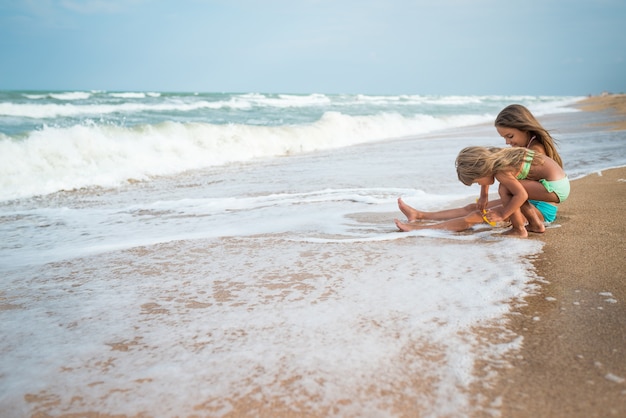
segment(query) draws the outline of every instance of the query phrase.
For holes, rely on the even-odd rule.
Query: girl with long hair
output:
[[[509,146],[527,148],[552,158],[560,167],[564,167],[556,146],[556,142],[549,133],[526,107],[518,104],[513,104],[504,108],[497,116],[494,123],[497,131]],[[407,218],[408,223],[420,220],[445,220],[463,217],[477,210],[483,211],[489,208],[495,208],[503,203],[499,200],[488,201],[489,186],[481,186],[480,196],[475,203],[468,204],[464,207],[432,212],[418,210],[405,203],[402,199],[398,197],[398,204],[399,208]],[[558,207],[548,202],[535,200],[530,203],[540,207],[542,222],[553,222],[556,218]]]
[[[478,184],[483,188],[491,186],[497,180],[499,184],[500,205],[487,210],[478,208],[463,216],[451,219],[440,223],[428,225],[416,222],[405,223],[395,219],[396,226],[403,231],[422,229],[442,229],[456,231],[461,231],[481,222],[492,224],[505,221],[510,221],[512,228],[504,234],[526,237],[529,232],[545,232],[545,226],[543,222],[545,217],[538,206],[534,205],[531,201],[558,203],[565,201],[569,195],[570,185],[566,174],[558,163],[550,157],[526,148],[490,148],[473,146],[465,148],[457,155],[456,168],[459,180],[466,185]]]

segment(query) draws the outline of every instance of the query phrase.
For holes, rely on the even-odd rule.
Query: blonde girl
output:
[[[526,107],[518,104],[513,104],[506,107],[497,115],[494,124],[498,133],[504,138],[507,145],[526,148],[547,156],[554,160],[559,166],[563,167],[562,160],[558,152],[555,141],[547,130],[543,127]],[[409,222],[420,220],[446,220],[465,216],[477,210],[483,210],[496,207],[503,203],[499,200],[488,201],[489,186],[482,186],[479,197],[476,202],[461,208],[432,212],[420,211],[408,205],[399,197],[398,202],[399,209],[404,213]],[[551,203],[533,200],[532,204],[539,208],[542,222],[552,222],[556,219],[557,207]]]
[[[504,234],[526,237],[529,233],[525,226],[528,221],[530,232],[541,232],[545,230],[538,208],[528,202],[529,199],[546,202],[561,203],[569,196],[569,181],[561,166],[549,157],[525,148],[501,148],[467,147],[460,152],[456,160],[456,169],[459,180],[466,185],[478,184],[482,187],[488,187],[498,180],[501,205],[488,211],[476,210],[464,216],[433,225],[426,225],[418,223],[405,223],[395,220],[396,226],[403,231],[419,229],[443,229],[455,231],[461,231],[481,222],[495,223],[510,220],[512,228]]]

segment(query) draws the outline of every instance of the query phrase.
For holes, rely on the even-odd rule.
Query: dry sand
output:
[[[557,221],[561,227],[548,229],[544,235],[533,235],[532,239],[540,239],[545,242],[544,251],[534,262],[537,273],[541,278],[539,293],[526,299],[526,306],[517,309],[510,315],[512,332],[523,336],[523,348],[511,361],[512,367],[501,370],[486,403],[497,407],[502,417],[548,417],[553,418],[626,417],[626,247],[625,243],[626,227],[624,212],[626,205],[626,168],[618,168],[594,174],[572,182],[571,197],[561,205]],[[578,105],[585,110],[612,112],[622,119],[621,123],[610,123],[607,129],[626,128],[626,94],[588,98]]]
[[[615,121],[607,125],[608,128],[616,130],[626,130],[626,94],[617,94],[615,95],[608,95],[592,96],[579,102],[576,107],[586,111],[608,111],[616,117]]]

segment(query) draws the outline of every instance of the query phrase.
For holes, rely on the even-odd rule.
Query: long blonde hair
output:
[[[455,162],[458,177],[461,182],[466,185],[470,185],[480,178],[490,176],[495,176],[498,172],[507,171],[518,171],[522,164],[526,155],[529,150],[525,148],[507,148],[487,147],[473,146],[464,148],[458,155]],[[538,163],[542,164],[543,160],[540,154],[535,154],[532,164]]]
[[[564,167],[556,146],[556,142],[551,136],[549,132],[541,125],[527,108],[518,104],[513,104],[504,108],[498,115],[495,120],[494,125],[498,127],[512,128],[529,133],[532,138],[534,136],[537,141],[543,145],[547,156],[553,159],[559,166]]]

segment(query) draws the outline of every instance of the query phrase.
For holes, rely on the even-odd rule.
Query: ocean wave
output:
[[[77,91],[77,92],[39,93],[23,93],[22,96],[27,99],[32,100],[52,99],[66,101],[85,100],[89,99],[93,94],[89,92],[83,92]]]
[[[161,97],[161,93],[155,92],[111,92],[107,94],[111,97],[126,99],[143,99],[147,97],[157,98]]]
[[[566,107],[577,99],[570,97],[482,96],[360,95],[229,93],[211,93],[203,94],[89,91],[85,92],[0,92],[0,200],[10,199],[93,186],[114,187],[132,179],[146,180],[152,177],[261,158],[268,158],[342,147],[368,142],[423,134],[447,129],[492,122],[498,111],[508,103],[523,102],[537,115],[578,110]]]
[[[109,93],[110,97],[129,99],[141,99],[145,98],[148,94],[141,92],[122,92],[118,93]]]
[[[51,92],[48,96],[54,99],[70,101],[75,100],[85,100],[91,98],[91,93],[87,92],[81,92],[77,91],[77,92],[52,93]]]
[[[137,102],[126,102],[119,104],[91,104],[79,105],[67,103],[68,104],[56,104],[52,103],[44,104],[30,104],[0,103],[0,116],[6,116],[39,119],[48,119],[64,117],[95,116],[116,113],[125,113],[130,114],[135,113],[155,111],[169,112],[170,111],[191,111],[201,109],[217,109],[228,106],[228,103],[215,103],[202,101],[187,103],[158,103],[154,104]],[[247,105],[233,103],[229,105],[234,108],[242,108]]]
[[[264,97],[252,95],[243,95],[215,101],[194,99],[188,100],[176,99],[154,103],[138,101],[127,101],[120,103],[87,103],[83,104],[67,103],[20,103],[4,102],[0,103],[0,116],[5,116],[35,119],[49,119],[67,117],[96,116],[116,113],[125,114],[139,114],[143,112],[190,112],[205,109],[217,110],[222,109],[244,110],[256,107],[293,108],[329,105],[330,101],[321,97],[310,96],[297,98],[291,97]],[[130,97],[131,93],[121,93],[110,97],[129,99],[146,98],[147,95]]]
[[[161,112],[164,116],[163,120],[168,120],[167,116],[187,114],[191,117],[197,117],[196,111],[211,110],[238,110],[247,111],[253,109],[261,111],[273,112],[285,109],[302,109],[304,113],[311,112],[318,115],[327,111],[336,111],[356,115],[369,115],[382,112],[398,112],[404,114],[414,114],[425,113],[436,115],[451,114],[473,114],[488,109],[495,113],[507,104],[514,103],[526,103],[536,115],[564,111],[574,111],[568,106],[578,98],[566,97],[492,96],[446,96],[390,95],[385,96],[308,94],[304,95],[247,93],[239,94],[167,94],[144,92],[95,92],[35,93],[23,94],[29,101],[0,101],[0,116],[42,120],[69,117],[90,117],[115,114],[135,117],[139,119],[153,116],[153,112]],[[229,115],[236,118],[241,115]]]
[[[19,139],[0,135],[0,199],[4,200],[92,186],[115,187],[131,179],[146,180],[152,176],[171,175],[184,171],[258,159],[290,155],[349,146],[361,143],[420,134],[489,120],[490,116],[454,116],[439,118],[428,115],[418,115],[408,118],[394,113],[355,117],[335,112],[326,112],[317,122],[308,124],[275,126],[254,126],[250,125],[164,122],[159,124],[130,127],[90,124],[75,125],[67,128],[49,127],[34,131]]]
[[[40,92],[25,92],[21,94],[24,98],[32,100],[51,99],[66,101],[83,101],[91,98],[100,96],[103,97],[109,96],[109,97],[129,99],[141,99],[147,97],[161,97],[161,92],[111,92],[95,90],[90,91]]]

